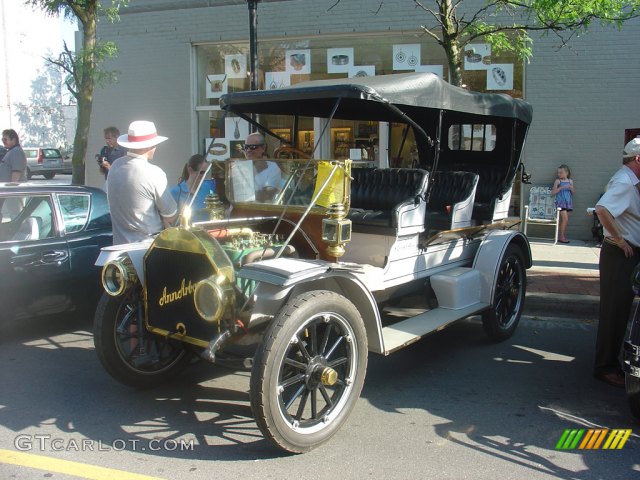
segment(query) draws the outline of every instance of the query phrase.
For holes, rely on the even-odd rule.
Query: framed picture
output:
[[[229,158],[235,158],[244,159],[245,157],[243,148],[244,144],[244,140],[229,140]]]
[[[513,90],[513,73],[514,69],[513,64],[492,64],[487,70],[487,90]]]
[[[331,149],[336,159],[337,158],[348,158],[350,152],[352,137],[352,132],[351,128],[331,128],[331,138],[332,140]]]
[[[290,86],[290,72],[265,72],[265,89],[268,90],[278,89],[286,86]]]
[[[491,46],[488,44],[467,44],[464,49],[464,70],[486,70],[491,64]]]
[[[311,66],[310,49],[298,49],[296,50],[286,50],[285,55],[286,71],[292,74],[307,74],[311,73]]]
[[[245,120],[239,117],[225,117],[225,137],[231,141],[236,140],[240,140],[244,141],[249,134],[249,123]]]
[[[393,45],[393,70],[414,70],[416,66],[421,64],[421,44],[400,44],[398,45]]]
[[[298,132],[297,148],[305,153],[311,154],[313,150],[314,146],[314,130],[303,130]]]
[[[353,66],[349,68],[348,73],[348,77],[351,78],[356,77],[360,77],[375,76],[375,65],[364,65],[360,66]]]
[[[245,54],[234,54],[230,55],[225,55],[225,73],[229,79],[243,78],[247,78],[247,59]]]
[[[206,157],[207,161],[222,161],[229,158],[229,140],[225,138],[205,138],[204,142],[206,147],[204,148],[208,150]]]
[[[227,93],[228,89],[227,80],[227,74],[220,74],[216,75],[206,75],[207,82],[206,83],[206,98],[218,98]]]
[[[351,66],[353,66],[354,58],[354,48],[327,48],[327,73],[348,73]]]

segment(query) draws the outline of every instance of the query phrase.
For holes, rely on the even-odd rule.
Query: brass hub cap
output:
[[[333,368],[329,367],[325,367],[322,371],[320,379],[323,385],[329,386],[333,386],[337,382],[338,376],[337,372]]]

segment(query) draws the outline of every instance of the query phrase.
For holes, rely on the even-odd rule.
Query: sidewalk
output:
[[[599,278],[598,265],[600,249],[595,247],[595,244],[577,240],[572,240],[570,244],[559,244],[555,245],[551,242],[537,239],[530,239],[533,261],[533,267],[527,271],[527,292],[599,296]]]
[[[525,314],[533,316],[575,318],[592,321],[598,319],[599,301],[599,275],[598,266],[600,250],[594,243],[572,240],[570,244],[554,244],[550,241],[529,238],[534,265],[527,272],[527,295],[525,303]]]

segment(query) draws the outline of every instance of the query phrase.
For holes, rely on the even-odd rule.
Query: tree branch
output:
[[[382,8],[384,4],[384,2],[385,1],[381,0],[379,5],[376,11],[370,11],[375,15],[377,15],[380,11]]]
[[[440,37],[429,29],[429,28],[423,25],[421,25],[421,27],[424,33],[432,37],[436,42],[442,46],[444,44],[443,43]]]
[[[415,6],[420,8],[424,11],[432,15],[436,21],[440,24],[442,24],[442,18],[440,14],[441,13],[437,13],[433,10],[424,6],[421,1],[417,0],[414,0]],[[425,29],[424,25],[422,28]]]
[[[331,10],[339,4],[341,0],[336,0],[334,4],[327,9],[327,12],[331,11]]]

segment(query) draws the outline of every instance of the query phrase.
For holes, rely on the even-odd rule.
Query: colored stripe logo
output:
[[[622,449],[625,444],[632,433],[632,429],[615,429],[611,430],[607,429],[565,429],[555,447],[556,450],[591,449]]]

